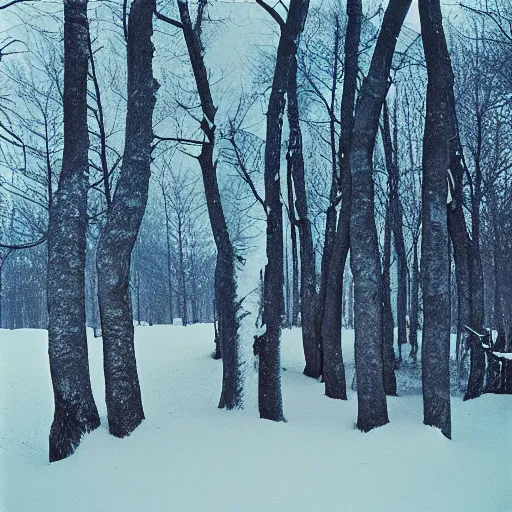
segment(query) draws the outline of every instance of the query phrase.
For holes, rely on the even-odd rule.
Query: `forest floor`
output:
[[[406,362],[397,373],[399,397],[388,398],[390,423],[365,435],[354,428],[358,405],[353,390],[347,402],[326,399],[322,383],[302,376],[303,357],[299,330],[284,331],[282,349],[283,401],[287,424],[259,420],[256,403],[257,374],[252,361],[244,366],[247,386],[244,411],[226,411],[217,409],[221,379],[221,362],[211,359],[213,327],[205,324],[187,327],[154,326],[136,328],[136,349],[146,420],[128,439],[109,437],[104,402],[101,339],[89,339],[92,386],[103,423],[98,430],[86,436],[73,457],[48,465],[48,435],[53,413],[53,398],[47,358],[46,332],[34,330],[0,331],[0,511],[5,512],[104,512],[217,511],[400,512],[512,512],[512,396],[487,395],[465,403],[457,392],[452,398],[453,441],[448,441],[435,429],[422,425],[420,365]],[[353,373],[353,332],[344,333],[344,353],[349,387]]]

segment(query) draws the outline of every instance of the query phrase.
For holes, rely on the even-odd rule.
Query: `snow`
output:
[[[364,435],[354,428],[357,406],[354,391],[347,402],[330,400],[323,395],[323,384],[302,375],[303,357],[299,330],[283,331],[282,353],[284,410],[288,423],[275,423],[258,419],[256,402],[257,374],[251,360],[245,366],[247,390],[245,411],[218,410],[222,363],[209,357],[214,348],[212,325],[136,327],[136,349],[146,420],[130,437],[120,440],[107,434],[102,371],[101,339],[89,338],[90,364],[93,389],[103,426],[85,437],[73,457],[50,465],[47,461],[47,440],[53,412],[53,400],[47,358],[46,332],[33,330],[0,331],[0,508],[1,512],[179,511],[325,511],[344,510],[354,512],[510,512],[512,508],[512,435],[512,397],[503,395],[488,395],[464,403],[459,396],[452,397],[453,441],[447,441],[437,430],[422,425],[422,400],[416,389],[409,388],[401,370],[398,374],[400,397],[388,399],[390,424]],[[353,371],[353,332],[344,333],[344,354],[347,365],[347,380],[350,384]],[[419,375],[419,365],[409,364],[410,374]],[[244,345],[253,346],[249,332],[243,336]]]
[[[493,351],[493,355],[497,357],[509,360],[512,360],[512,353],[494,352]]]

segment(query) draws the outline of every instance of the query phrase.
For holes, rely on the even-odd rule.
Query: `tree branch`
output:
[[[164,15],[157,11],[155,11],[155,14],[156,18],[178,28],[183,29],[183,26],[181,22],[172,19]]]
[[[25,244],[18,244],[20,245],[14,244],[15,245],[4,244],[0,243],[0,248],[5,248],[11,250],[16,250],[32,248],[42,244],[46,242],[48,234],[46,232],[39,240]]]
[[[282,31],[285,27],[285,23],[281,16],[278,14],[276,10],[267,4],[262,0],[256,0],[256,3],[269,13],[272,18],[278,23]]]

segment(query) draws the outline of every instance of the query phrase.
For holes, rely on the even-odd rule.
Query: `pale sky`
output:
[[[414,28],[419,31],[420,29],[419,15],[418,6],[418,0],[413,0],[408,14],[406,20],[406,24],[407,24],[412,28]]]

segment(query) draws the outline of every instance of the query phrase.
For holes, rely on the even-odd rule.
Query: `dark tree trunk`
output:
[[[394,324],[391,301],[391,287],[390,278],[391,256],[391,245],[392,215],[391,208],[387,209],[385,223],[385,232],[383,254],[382,287],[382,299],[383,309],[382,313],[383,331],[383,370],[384,388],[386,395],[397,396],[397,389],[395,373],[394,333]]]
[[[167,263],[168,285],[168,289],[169,297],[168,295],[169,309],[169,319],[171,326],[174,322],[173,309],[173,297],[172,274],[172,265],[170,231],[170,227],[169,214],[166,195],[164,186],[162,183],[162,195],[164,203],[165,220],[166,230]]]
[[[292,309],[291,322],[292,326],[299,327],[300,325],[299,317],[300,311],[300,299],[299,276],[298,254],[297,243],[297,230],[295,225],[291,225],[290,230],[291,228],[292,257]]]
[[[191,269],[192,292],[191,301],[192,323],[195,324],[199,323],[198,304],[197,282],[196,269],[195,259],[194,252],[194,248],[190,255]]]
[[[384,102],[383,115],[382,137],[386,162],[386,168],[388,172],[389,186],[389,207],[391,214],[391,225],[393,236],[395,251],[397,257],[398,277],[398,285],[396,314],[398,327],[398,345],[399,361],[402,362],[402,347],[407,341],[407,327],[406,323],[407,309],[407,254],[405,248],[403,226],[402,204],[398,195],[399,185],[398,152],[398,125],[396,117],[397,108],[395,99],[393,138],[392,136],[387,102]]]
[[[91,389],[86,332],[85,280],[89,139],[87,121],[88,24],[86,0],[64,1],[64,150],[59,185],[50,209],[48,245],[48,310],[49,316],[48,349],[54,396],[55,410],[49,438],[49,462],[58,461],[71,455],[80,442],[83,434],[98,428],[100,420]]]
[[[350,330],[354,328],[354,307],[353,284],[353,280],[350,274],[348,281],[348,296],[347,301],[348,305],[347,326]]]
[[[462,174],[450,169],[455,183],[455,187],[451,187],[452,200],[448,206],[448,227],[451,240],[453,247],[453,256],[455,264],[455,275],[457,291],[457,356],[458,370],[459,376],[462,367],[465,353],[469,346],[469,332],[463,326],[468,326],[478,329],[472,322],[471,311],[471,276],[470,272],[471,242],[467,230],[461,202],[462,198]]]
[[[334,112],[335,107],[338,76],[340,30],[338,17],[336,14],[335,23],[335,32],[333,58],[333,64],[331,88],[331,97],[329,115],[330,146],[331,152],[331,164],[332,168],[331,179],[331,185],[329,195],[329,205],[326,212],[326,220],[323,249],[321,261],[320,276],[320,288],[317,301],[317,317],[318,327],[321,335],[323,317],[328,285],[329,273],[335,241],[337,215],[336,210],[337,198],[340,188],[340,171],[337,153],[336,142],[336,120]],[[321,339],[322,369],[322,373],[324,364],[323,344]]]
[[[349,161],[350,142],[352,135],[358,68],[358,60],[362,15],[362,0],[348,0],[347,5],[347,27],[345,39],[345,73],[341,109],[341,118],[342,124],[338,155],[338,160],[340,168],[340,180],[342,191],[342,201],[334,243],[333,253],[329,263],[321,330],[324,360],[325,395],[331,398],[346,399],[346,387],[344,367],[341,346],[341,332],[342,304],[341,300],[345,265],[350,245],[351,180]]]
[[[390,168],[390,205],[392,213],[392,227],[394,246],[397,257],[398,276],[397,303],[397,309],[398,343],[399,347],[407,343],[407,328],[406,324],[407,308],[407,278],[408,274],[407,259],[403,230],[403,210],[399,195],[399,177],[398,154],[398,130],[397,107],[397,100],[395,97],[394,112],[393,141],[392,148],[392,157]],[[389,116],[387,110],[387,105],[385,104],[384,111],[389,123]],[[391,131],[389,131],[390,135],[391,141]]]
[[[153,49],[151,38],[153,32],[152,19],[156,0],[134,0],[131,5],[128,22],[127,61],[128,76],[127,83],[127,108],[124,155],[119,179],[98,245],[97,258],[99,301],[102,327],[106,401],[110,434],[119,437],[126,437],[139,425],[144,418],[135,354],[133,319],[129,285],[131,257],[146,207],[150,175],[151,145],[153,137],[152,118],[156,97],[157,84],[153,77],[152,67]]]
[[[406,335],[407,291],[407,271],[406,254],[403,236],[402,213],[400,201],[398,195],[398,182],[399,174],[398,170],[397,139],[396,129],[395,131],[395,140],[392,142],[391,130],[387,102],[384,102],[383,111],[383,116],[382,137],[385,156],[386,168],[388,173],[390,226],[393,232],[395,251],[397,255],[398,269],[397,317],[400,317],[398,343],[399,362],[402,362],[402,346],[406,341]],[[393,330],[393,342],[392,347],[394,344],[394,324],[393,315],[391,315]],[[387,333],[384,331],[384,343],[387,339]],[[396,128],[396,118],[395,120],[395,130]],[[383,317],[386,318],[386,312]],[[400,223],[398,227],[396,223]]]
[[[267,223],[267,241],[266,248],[267,262],[264,279],[264,315],[265,332],[259,340],[257,351],[259,355],[259,382],[258,397],[260,417],[276,421],[284,421],[282,402],[281,385],[280,343],[283,308],[283,237],[280,168],[282,129],[282,121],[285,105],[285,95],[288,87],[290,71],[297,52],[296,42],[304,27],[310,0],[290,0],[287,21],[281,25],[281,32],[267,114],[264,181],[265,185],[265,202],[268,208]]]
[[[489,192],[490,196],[490,212],[494,243],[493,245],[494,257],[494,280],[495,284],[494,297],[494,327],[498,332],[498,340],[505,337],[501,302],[503,266],[502,259],[502,238],[499,227],[498,218],[496,210],[497,198],[492,187]],[[485,374],[485,386],[484,391],[487,393],[495,393],[499,390],[500,384],[500,364],[498,360],[489,356],[486,362],[488,362]]]
[[[291,319],[291,326],[299,327],[300,300],[299,291],[299,270],[298,261],[297,238],[297,230],[294,199],[292,169],[291,165],[288,165],[287,170],[288,207],[289,211],[290,227],[292,250],[292,296]]]
[[[413,241],[413,254],[412,273],[410,297],[410,340],[411,350],[410,355],[414,362],[417,362],[418,342],[418,328],[419,330],[418,321],[419,299],[419,288],[420,276],[418,258],[418,241],[415,237]]]
[[[218,321],[216,311],[216,300],[214,296],[213,303],[213,313],[214,335],[215,351],[212,357],[216,360],[218,360],[222,358],[220,343],[219,339],[218,326]]]
[[[203,115],[201,123],[204,139],[198,159],[202,173],[206,200],[210,222],[217,250],[217,259],[215,273],[215,294],[217,313],[219,320],[219,336],[223,365],[223,380],[219,407],[230,409],[242,407],[242,384],[240,372],[238,327],[235,268],[235,254],[229,235],[221,200],[214,157],[215,139],[215,116],[216,112],[211,93],[208,75],[203,58],[204,52],[201,39],[202,10],[200,9],[195,25],[192,25],[187,1],[177,1],[184,35],[200,101]]]
[[[450,350],[449,286],[448,230],[446,208],[447,186],[447,173],[450,166],[449,141],[452,134],[448,125],[450,113],[448,104],[453,80],[444,34],[439,0],[419,0],[419,5],[423,44],[427,66],[428,80],[425,127],[423,145],[422,235],[421,254],[421,264],[424,313],[422,351],[422,372],[424,411],[424,423],[439,428],[446,437],[451,438],[450,386],[449,364]]]
[[[387,405],[383,382],[382,333],[382,303],[381,299],[382,285],[379,249],[374,214],[374,186],[372,178],[373,164],[373,155],[380,114],[388,89],[388,81],[395,45],[411,0],[391,0],[386,10],[372,59],[368,76],[364,80],[357,102],[350,154],[350,166],[352,178],[352,204],[350,226],[350,232],[358,235],[350,237],[351,266],[354,279],[355,309],[355,355],[358,401],[358,416],[357,425],[360,430],[367,431],[388,423]]]
[[[482,330],[484,319],[483,286],[483,273],[478,248],[474,248],[480,242],[470,238],[466,224],[463,208],[463,179],[465,171],[462,154],[463,150],[459,135],[455,104],[452,66],[444,38],[441,13],[433,12],[438,9],[435,3],[430,3],[430,22],[439,32],[439,41],[434,48],[437,53],[436,73],[443,78],[443,90],[438,93],[441,100],[446,102],[446,114],[443,122],[447,124],[447,130],[449,158],[448,177],[451,195],[451,200],[448,206],[448,226],[454,253],[458,301],[457,354],[460,372],[463,362],[463,356],[467,349],[471,349],[471,364],[469,381],[465,399],[475,398],[481,394],[483,386],[485,370],[485,356],[480,342],[475,335],[471,335],[463,326],[468,326],[477,331]],[[472,198],[473,205],[472,214],[474,233],[479,237],[479,212],[474,211],[479,208],[479,191],[478,188]]]
[[[298,217],[297,222],[300,242],[301,280],[301,322],[304,352],[306,364],[304,374],[309,377],[318,378],[322,372],[322,366],[319,327],[317,320],[317,304],[315,258],[310,218],[309,220],[303,156],[302,137],[299,120],[299,109],[297,93],[297,63],[294,55],[290,70],[287,94],[288,100],[289,144],[288,142],[287,162],[293,179],[296,199],[295,204]]]
[[[187,293],[186,277],[185,264],[184,252],[183,227],[181,215],[178,220],[178,242],[179,264],[180,283],[181,293],[181,309],[182,325],[187,327],[188,323],[188,316]]]
[[[471,318],[473,329],[483,333],[485,318],[484,289],[484,281],[480,247],[480,213],[482,178],[481,167],[482,135],[482,117],[477,114],[477,148],[475,178],[473,182],[473,193],[471,199],[472,236],[470,241],[471,253],[470,251],[471,289]],[[480,342],[473,334],[470,339],[470,370],[467,388],[464,400],[476,398],[482,394],[485,376],[485,355]]]
[[[0,254],[0,329],[4,328],[3,327],[3,271],[4,265],[7,259],[14,251],[12,249],[8,249]]]

